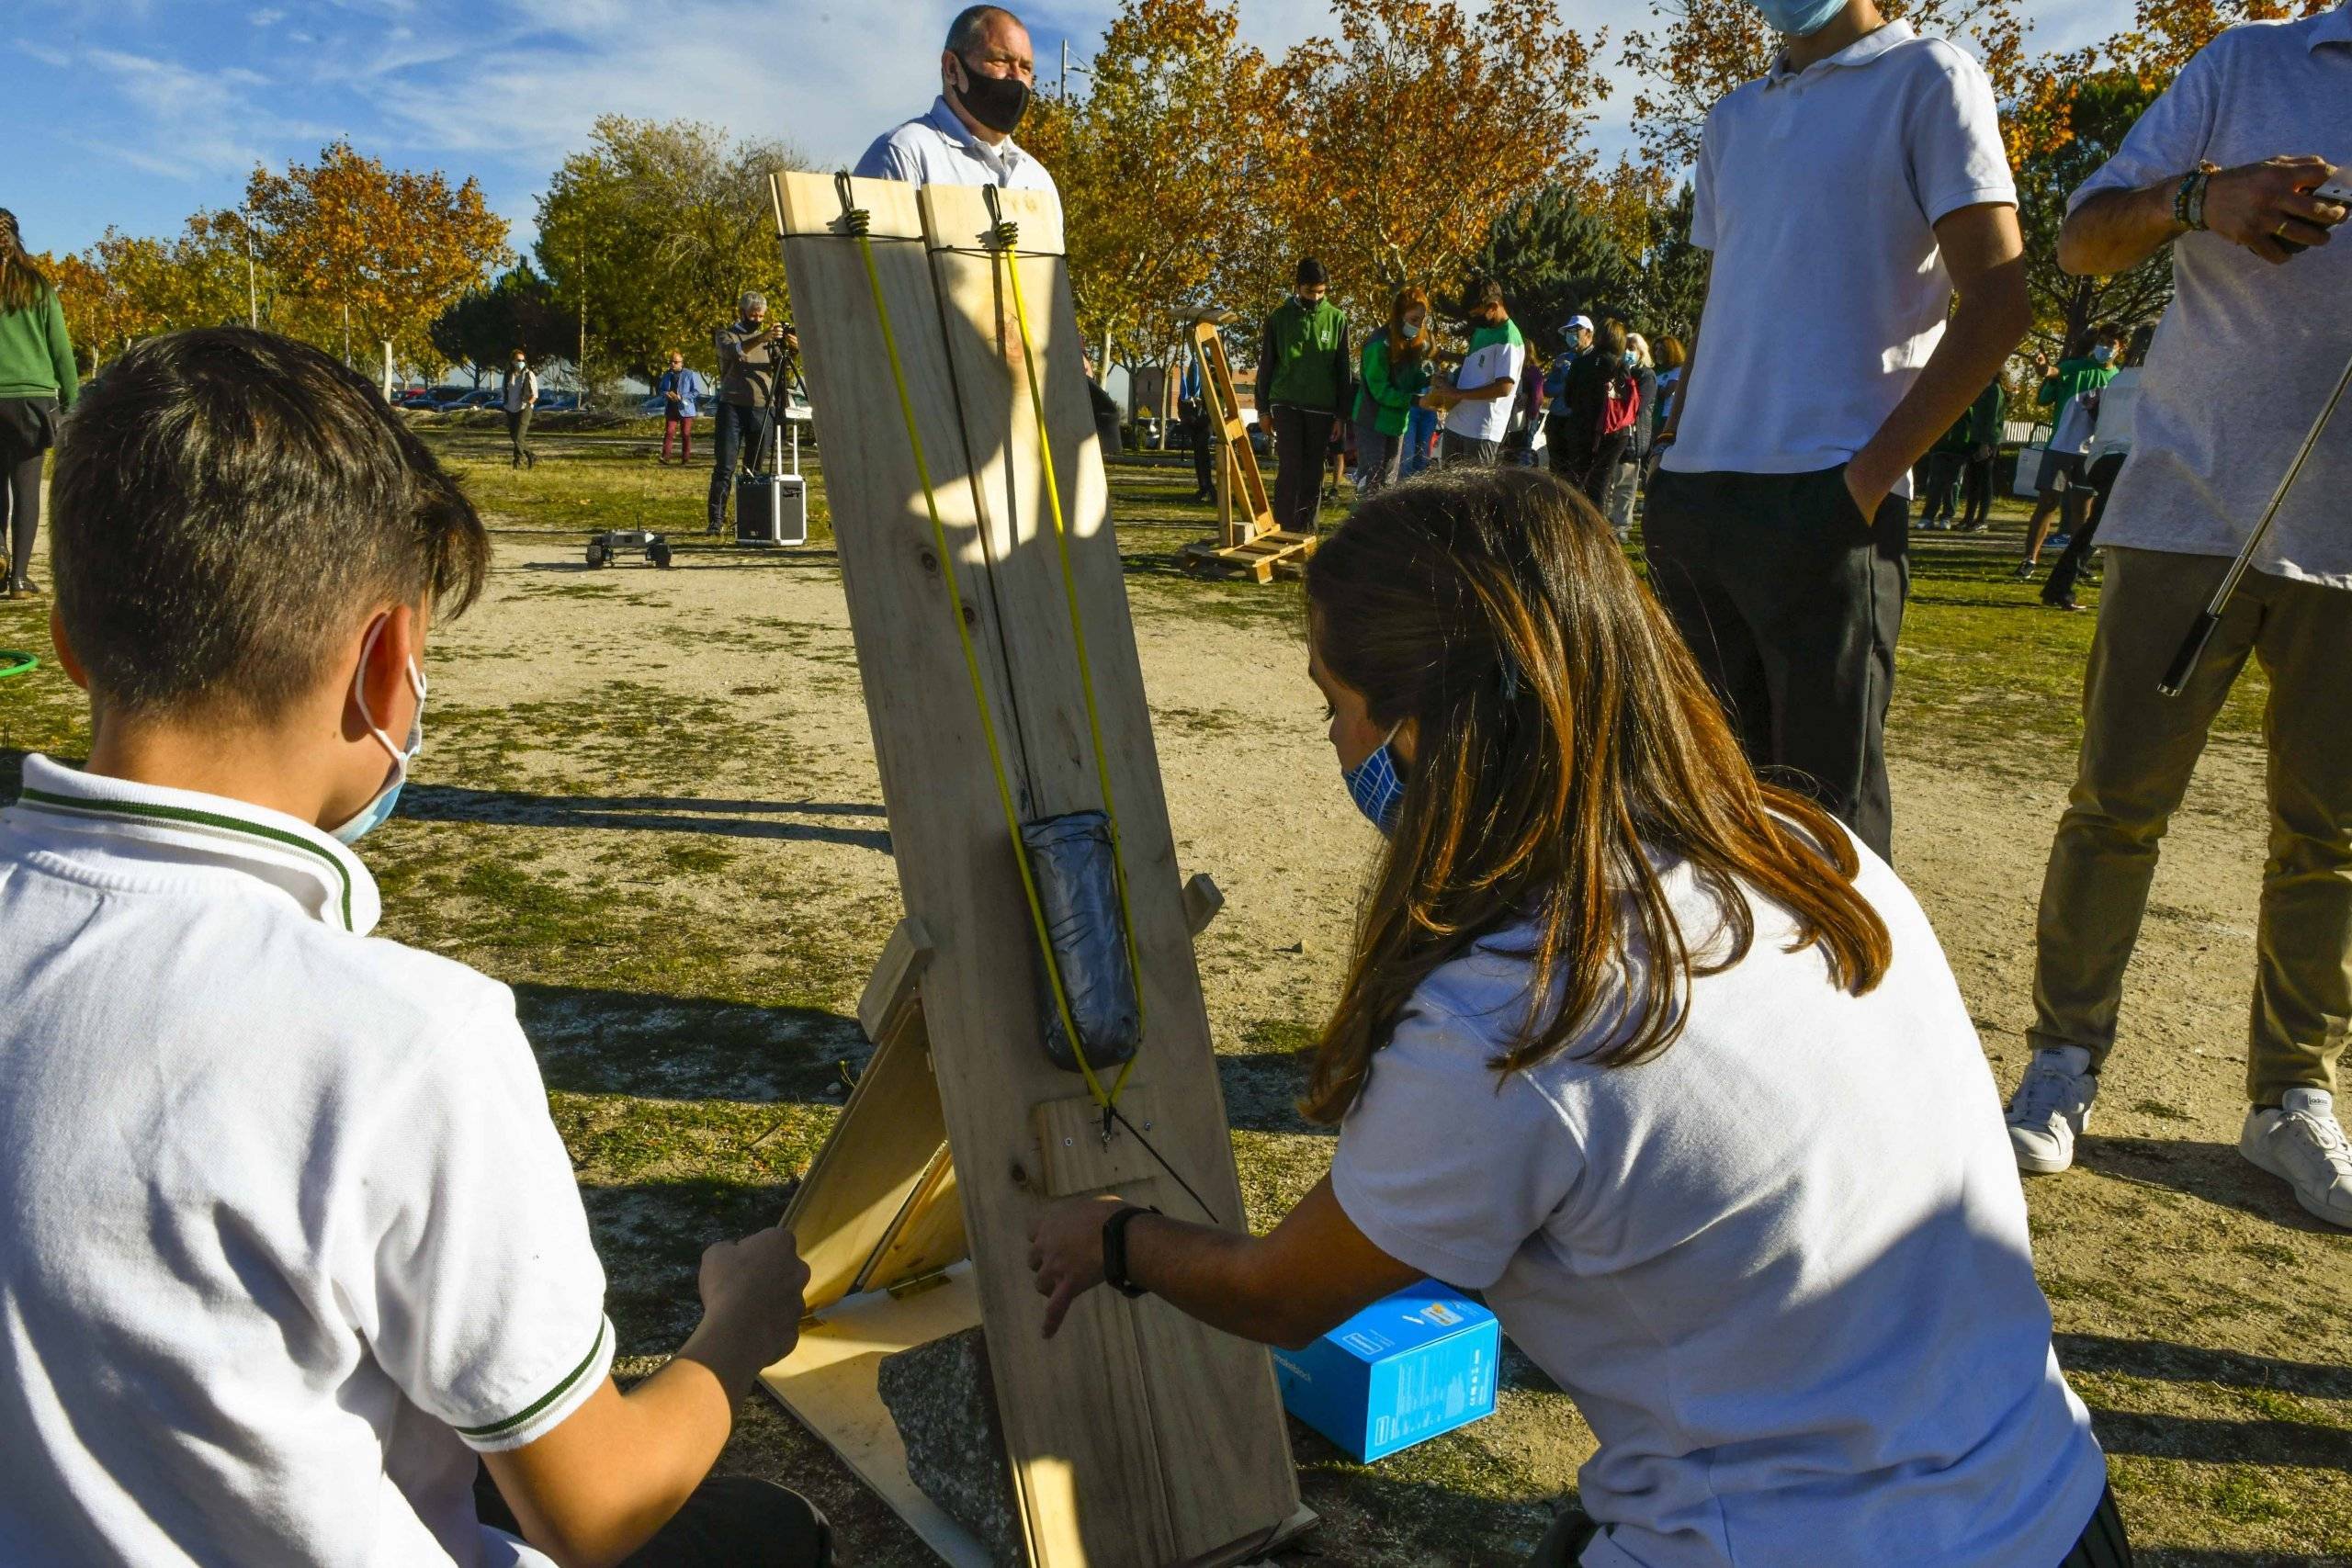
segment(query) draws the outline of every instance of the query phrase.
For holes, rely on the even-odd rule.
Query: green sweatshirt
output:
[[[1326,298],[1309,310],[1294,295],[1267,317],[1257,373],[1256,403],[1261,411],[1279,403],[1338,414],[1351,375],[1344,314]]]
[[[1362,388],[1354,416],[1360,424],[1369,419],[1379,434],[1396,436],[1405,433],[1412,407],[1430,385],[1433,371],[1426,355],[1392,369],[1388,333],[1383,329],[1366,339],[1361,351]]]
[[[0,313],[0,398],[56,398],[62,409],[71,409],[78,394],[79,381],[62,307],[55,290],[44,288],[41,299],[28,309]]]

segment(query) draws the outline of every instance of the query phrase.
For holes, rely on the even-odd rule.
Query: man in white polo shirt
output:
[[[775,1229],[704,1254],[702,1324],[664,1367],[624,1394],[610,1378],[615,1337],[580,1195],[508,987],[452,961],[370,936],[378,891],[352,846],[389,816],[424,736],[425,626],[436,604],[458,612],[481,588],[491,547],[473,506],[364,380],[308,346],[234,327],[153,337],[125,353],[84,398],[55,459],[54,633],[62,669],[92,694],[90,759],[81,770],[33,756],[0,826],[0,1560],[10,1563],[478,1564],[756,1562],[824,1568],[827,1527],[805,1500],[765,1482],[704,1482],[752,1378],[793,1344],[807,1271]]]
[[[925,184],[982,186],[1057,193],[1050,173],[1012,141],[1034,91],[1035,73],[1032,41],[1023,22],[1008,9],[986,5],[965,8],[951,23],[940,61],[942,90],[930,111],[876,140],[853,172],[858,176]]]
[[[1891,855],[1892,811],[1882,739],[1907,584],[1907,474],[1996,376],[2030,321],[2014,190],[1990,85],[1977,63],[1950,44],[1883,18],[1873,0],[1757,0],[1786,44],[1768,74],[1731,92],[1710,110],[1695,175],[1693,242],[1715,254],[1699,337],[1672,413],[1644,524],[1652,583],[1725,704],[1751,761],[1780,781],[1811,792],[1883,857]]]
[[[1445,464],[1492,467],[1498,464],[1525,363],[1525,340],[1509,313],[1499,283],[1490,278],[1476,278],[1465,289],[1464,312],[1470,330],[1466,355],[1451,385],[1440,382],[1424,394],[1423,403],[1444,415],[1441,461]]]
[[[2060,240],[2060,264],[2075,274],[2116,275],[2171,245],[2177,294],[2149,349],[2132,412],[2132,446],[2110,493],[2098,540],[2108,564],[2087,676],[2079,773],[2050,854],[2040,906],[2031,1061],[2010,1109],[2010,1137],[2021,1168],[2033,1173],[2066,1169],[2116,1036],[2122,988],[2169,817],[2179,805],[2211,726],[2250,655],[2267,671],[2269,841],[2261,895],[2241,1153],[2287,1183],[2306,1211],[2336,1226],[2352,1227],[2352,1155],[2331,1099],[2352,1012],[2352,407],[2339,410],[2289,495],[2183,694],[2163,698],[2157,682],[2245,541],[2352,359],[2352,238],[2346,203],[2319,194],[2352,168],[2352,11],[2341,6],[2296,22],[2250,24],[2222,32],[2141,117],[2113,158],[2075,193]],[[2262,396],[2243,396],[2242,367],[2262,366]]]

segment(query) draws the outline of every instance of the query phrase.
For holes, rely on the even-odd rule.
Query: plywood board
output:
[[[824,412],[829,491],[904,901],[935,949],[921,983],[922,1011],[1023,1517],[1029,1559],[1044,1568],[1184,1562],[1262,1539],[1297,1514],[1295,1485],[1269,1358],[1154,1304],[1094,1292],[1048,1343],[1024,1266],[1028,1230],[1041,1203],[1031,1110],[1079,1089],[1044,1055],[1026,904],[980,718],[991,716],[1021,819],[1102,804],[1058,557],[1044,516],[1035,426],[1009,308],[988,257],[966,255],[989,222],[975,191],[931,190],[935,254],[927,254],[911,186],[854,181],[851,198],[870,215],[874,272],[896,328],[901,377],[890,378],[871,284],[830,179],[784,175],[775,191],[812,398]],[[1136,1082],[1159,1096],[1160,1147],[1229,1222],[1242,1212],[1142,690],[1062,261],[1051,254],[1023,263],[1080,604],[1125,842],[1148,1027]],[[1025,249],[1058,252],[1058,215],[1049,203],[1012,197]],[[933,534],[894,379],[902,382],[946,537]],[[1164,1179],[1136,1184],[1137,1199],[1183,1213],[1187,1200]],[[956,635],[952,581],[980,665],[978,694]],[[899,1214],[897,1239],[922,1251],[917,1219],[937,1216],[937,1201]]]
[[[1114,1122],[1107,1127],[1096,1103],[1085,1095],[1039,1105],[1035,1111],[1042,1186],[1054,1198],[1134,1186],[1157,1179],[1159,1168],[1132,1128]],[[1151,1089],[1128,1089],[1118,1100],[1121,1114],[1146,1136],[1156,1135],[1157,1096]]]
[[[1018,225],[1017,258],[1035,359],[1025,360],[1005,263],[983,249],[992,220],[980,188],[930,186],[921,195],[1007,667],[1015,678],[1025,782],[1037,815],[1103,807],[1068,596],[1074,586],[1121,837],[1147,1030],[1129,1088],[1154,1100],[1157,1146],[1227,1224],[1239,1223],[1241,1201],[1168,818],[1080,355],[1057,204],[1044,192],[998,192],[1001,213]],[[1023,1269],[998,1267],[974,1220],[986,1324],[1010,1440],[1017,1454],[1067,1451],[1072,1431],[1096,1432],[1108,1411],[1150,1430],[1162,1536],[1098,1542],[1089,1506],[1080,1508],[1088,1562],[1184,1562],[1265,1534],[1298,1508],[1296,1487],[1272,1361],[1263,1348],[1205,1327],[1155,1303],[1089,1296],[1122,1374],[1133,1357],[1144,1387],[1089,1387],[1061,1343],[1035,1337],[1037,1304]],[[1005,1208],[1023,1241],[1040,1196],[1035,1184],[982,1189],[988,1167],[967,1156],[951,1108],[951,1134],[967,1183],[967,1220],[985,1203]],[[1069,585],[1050,515],[1031,374],[1043,404],[1069,547]],[[1191,1199],[1164,1174],[1122,1185],[1123,1193],[1176,1214],[1193,1213]],[[1072,1079],[1048,1069],[1025,1094],[1027,1104],[1070,1097]],[[1006,1032],[1035,1062],[1035,998],[1024,995],[1027,1028]],[[1072,1467],[1082,1506],[1094,1479],[1083,1463]],[[1012,1129],[989,1127],[999,1150]]]
[[[763,1385],[897,1512],[950,1568],[991,1568],[991,1556],[978,1540],[918,1490],[908,1472],[905,1447],[877,1393],[878,1367],[885,1357],[968,1328],[978,1323],[980,1310],[968,1263],[951,1271],[943,1286],[899,1299],[881,1292],[847,1298],[805,1329],[792,1357],[762,1373]]]

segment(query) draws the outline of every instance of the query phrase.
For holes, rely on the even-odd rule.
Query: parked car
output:
[[[573,412],[581,408],[578,392],[552,390],[542,389],[533,407],[540,412]]]
[[[395,407],[413,410],[430,411],[436,406],[436,391],[418,385],[401,389],[395,392],[392,401]]]

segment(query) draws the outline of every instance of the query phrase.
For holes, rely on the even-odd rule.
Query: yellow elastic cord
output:
[[[861,253],[933,532],[941,571],[947,585],[951,606],[1014,854],[1057,1011],[1091,1097],[1108,1111],[1126,1073],[1106,1092],[1087,1061],[1052,945],[1049,929],[1029,863],[976,651],[973,646],[949,546],[874,256],[871,236],[855,221],[851,226]],[[1136,981],[1139,1007],[1142,984],[1137,971]]]
[[[1057,547],[1066,598],[1102,794],[1113,847],[1114,877],[1126,950],[1136,986],[1139,1033],[1144,1017],[1144,993],[1124,863],[1124,849],[1069,552],[1068,533],[1057,477],[1019,268],[1013,225],[1000,223],[999,233],[1023,350],[1024,376],[1037,429],[1046,494]],[[1134,1066],[1131,1057],[1112,1089],[1114,1098]]]

